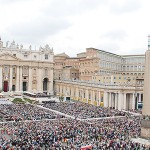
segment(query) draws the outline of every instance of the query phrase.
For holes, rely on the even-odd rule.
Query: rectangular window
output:
[[[48,54],[45,54],[45,59],[48,59]]]

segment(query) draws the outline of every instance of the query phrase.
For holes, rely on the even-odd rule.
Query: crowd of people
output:
[[[33,120],[50,119],[54,119],[58,117],[58,115],[55,113],[51,111],[40,108],[34,105],[28,104],[1,104],[0,107],[0,121],[12,121],[29,120]],[[61,118],[64,116],[60,115],[59,116],[59,118]]]
[[[150,148],[150,147],[137,143],[131,142],[131,137],[138,137],[140,133],[140,117],[133,117],[133,119],[124,118],[112,119],[97,120],[92,123],[69,119],[66,118],[64,119],[48,121],[35,121],[21,122],[13,123],[1,124],[1,135],[9,134],[10,138],[9,140],[6,140],[4,136],[0,136],[1,145],[2,145],[1,149],[10,149],[8,148],[23,150],[35,150],[33,149],[40,150],[44,149],[47,150],[80,150],[81,146],[92,145],[92,150],[131,150],[142,150]]]
[[[42,105],[46,108],[45,109],[38,107],[34,105],[26,104],[18,104],[0,105],[0,116],[2,121],[0,123],[0,150],[81,150],[81,147],[91,145],[93,150],[150,150],[150,144],[149,146],[134,142],[130,139],[139,137],[141,130],[141,116],[136,116],[127,114],[122,111],[115,110],[111,108],[106,108],[98,107],[80,102],[76,103],[64,103],[46,103]],[[67,118],[62,116],[60,117],[55,113],[46,109],[49,108],[69,115],[76,116],[75,119]],[[83,119],[78,120],[78,117]],[[46,120],[47,116],[50,116]],[[8,118],[11,116],[13,118]],[[12,122],[11,120],[16,120]]]
[[[67,103],[69,102],[64,103],[66,102],[61,103],[57,102],[59,103],[47,103],[43,104],[44,107],[59,111],[60,112],[70,115],[71,115],[75,117],[77,116],[77,117],[82,119],[91,118],[110,117],[113,116],[125,116],[125,112],[124,112],[110,108],[99,107],[92,105],[86,104],[81,102]]]

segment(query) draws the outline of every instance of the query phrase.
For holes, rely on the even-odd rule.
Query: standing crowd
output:
[[[65,102],[61,103],[57,102],[59,103],[47,103],[43,104],[44,107],[59,111],[60,112],[70,115],[75,116],[79,116],[77,117],[82,119],[91,118],[98,118],[103,117],[120,116],[125,116],[125,112],[119,111],[120,110],[115,110],[112,108],[96,107],[98,106],[91,105],[84,103],[80,102],[70,103],[66,102],[65,104]]]
[[[9,121],[0,123],[0,150],[80,150],[82,146],[92,145],[92,150],[149,150],[150,146],[148,146],[138,143],[133,142],[130,138],[137,138],[140,134],[141,120],[140,116],[130,116],[125,113],[121,111],[116,110],[107,108],[98,107],[82,103],[54,103],[50,104],[44,104],[43,106],[74,116],[79,115],[76,117],[83,118],[88,118],[90,119],[86,119],[77,120],[77,118],[73,119],[59,117],[55,117],[55,119],[51,119],[43,120],[42,114],[46,114],[58,116],[50,111],[30,105],[26,104],[14,105],[0,105],[1,115],[6,116],[13,115],[18,113],[23,119],[20,121],[9,122]],[[117,117],[110,117],[112,116],[119,116]],[[93,118],[92,120],[89,118]]]

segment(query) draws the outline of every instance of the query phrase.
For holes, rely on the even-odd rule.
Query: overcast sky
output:
[[[77,53],[84,52],[86,48],[93,47],[99,49],[104,50],[118,54],[144,54],[147,48],[147,37],[150,32],[150,0],[0,0],[0,35],[4,44],[8,41],[16,40],[14,41],[19,44],[23,44],[26,49],[32,44],[32,49],[38,49],[40,45],[43,46],[47,44],[54,48],[54,53],[56,54],[64,52],[70,56],[76,56]]]

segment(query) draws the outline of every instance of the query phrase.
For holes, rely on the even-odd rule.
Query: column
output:
[[[59,96],[61,96],[62,92],[62,87],[63,86],[59,85]]]
[[[110,91],[109,96],[109,107],[112,107],[112,93]]]
[[[20,87],[19,91],[23,91],[23,89],[22,84],[23,86],[22,77],[22,66],[20,66],[20,80],[19,84],[20,82]]]
[[[123,98],[123,102],[124,100],[123,105],[123,109],[126,110],[126,93],[124,93]]]
[[[73,90],[73,99],[76,100],[76,87],[74,87]]]
[[[76,91],[76,97],[78,101],[79,95],[79,90],[77,86]]]
[[[88,103],[89,96],[88,89],[86,91],[86,103]]]
[[[42,69],[40,68],[38,68],[38,77],[37,86],[38,92],[43,92],[42,83],[43,85],[42,74],[43,76],[42,72]],[[62,86],[60,86],[60,92],[62,95]]]
[[[92,100],[91,102],[94,106],[95,97],[95,93],[93,89],[92,94]]]
[[[29,67],[29,71],[28,82],[28,91],[31,92],[32,92],[32,69],[33,68]]]
[[[50,73],[49,80],[48,84],[49,83],[48,89],[48,93],[52,94],[53,96],[53,68],[50,68]]]
[[[10,66],[10,70],[9,83],[9,91],[12,91],[12,66]]]
[[[2,81],[2,77],[3,79],[2,72],[2,66],[0,66],[0,89],[1,91],[3,89],[2,84],[3,86]]]
[[[16,69],[16,86],[15,90],[18,91],[19,91],[20,87],[19,89],[19,82],[20,84],[19,77],[19,66],[17,66]]]
[[[54,93],[53,80],[54,68],[51,68],[50,73],[50,82],[51,80],[50,85],[49,91],[52,95]]]
[[[112,108],[115,108],[115,93],[112,93]]]
[[[81,90],[82,93],[80,94],[82,94],[81,96],[81,100],[83,103],[84,97],[84,89]]]
[[[71,87],[70,91],[71,89],[71,97],[70,95],[71,99],[73,99],[73,95],[74,91],[73,93],[73,87]]]
[[[137,102],[141,102],[141,93],[139,93],[139,101]]]
[[[133,93],[132,102],[132,109],[135,110],[135,93]]]
[[[108,107],[108,92],[104,91],[104,107]]]
[[[118,95],[119,94],[115,93],[115,109],[118,109]]]
[[[101,100],[101,92],[99,90],[98,95],[98,106],[100,106]]]
[[[120,110],[121,112],[122,106],[122,96],[123,98],[122,94],[123,95],[120,91],[118,97],[118,110]]]

